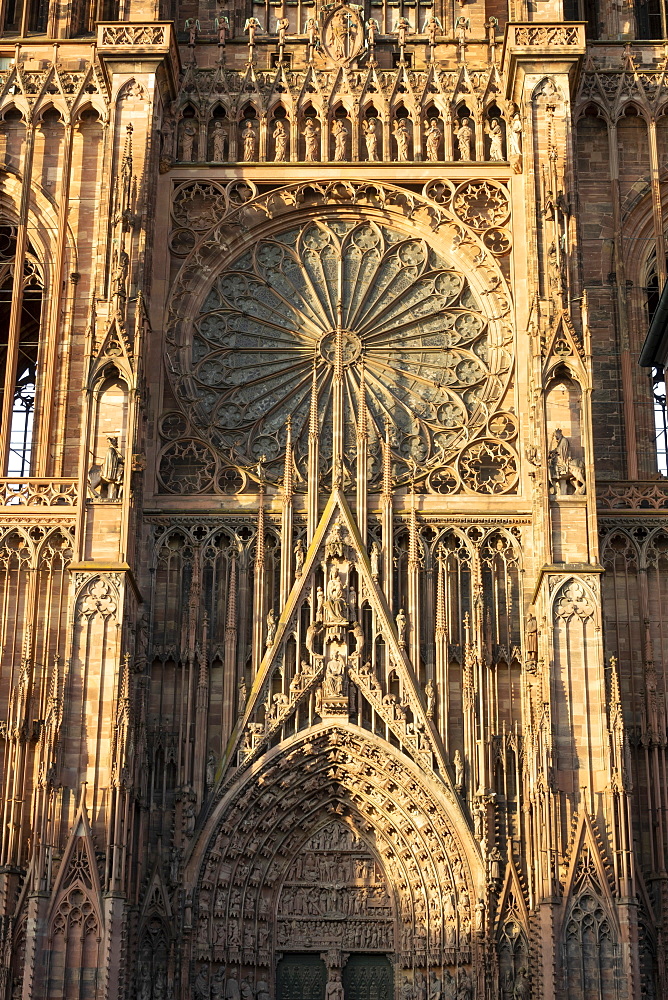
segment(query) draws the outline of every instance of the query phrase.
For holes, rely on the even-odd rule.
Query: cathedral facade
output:
[[[569,0],[96,0],[0,0],[0,751],[0,1000],[668,1000],[665,921],[668,917],[668,494],[666,390],[656,335],[641,351],[666,278],[668,218],[668,30],[663,0],[591,4]]]

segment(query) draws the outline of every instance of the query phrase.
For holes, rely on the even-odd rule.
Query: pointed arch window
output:
[[[651,369],[651,379],[655,434],[655,440],[657,467],[660,474],[668,477],[668,412],[665,371],[663,367],[654,365]],[[648,262],[645,289],[649,325],[651,324],[659,305],[660,296],[659,281],[656,260],[656,254],[654,250]],[[666,263],[668,271],[668,257]]]
[[[43,277],[37,258],[29,244],[22,263],[23,281],[21,314],[14,329],[12,323],[12,305],[16,259],[16,227],[4,220],[0,220],[0,369],[2,376],[0,387],[0,407],[8,417],[7,426],[3,428],[6,474],[11,477],[30,476],[31,469],[40,332],[43,298]],[[4,402],[10,397],[11,408]]]

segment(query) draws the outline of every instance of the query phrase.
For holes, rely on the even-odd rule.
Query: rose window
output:
[[[260,240],[216,277],[197,318],[178,388],[195,425],[227,462],[274,483],[283,475],[287,423],[290,416],[297,478],[305,479],[313,379],[316,383],[320,465],[323,476],[332,471],[333,382],[338,363],[343,379],[343,421],[346,482],[353,479],[361,398],[365,401],[368,433],[368,477],[377,484],[382,470],[381,443],[389,426],[394,477],[424,479],[445,467],[456,469],[459,456],[474,439],[487,436],[488,423],[505,392],[509,369],[508,353],[499,345],[464,275],[457,272],[424,240],[369,222],[317,221]],[[452,475],[466,478],[468,465]]]

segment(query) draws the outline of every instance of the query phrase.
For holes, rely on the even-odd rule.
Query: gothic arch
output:
[[[192,961],[209,965],[213,976],[222,963],[235,967],[240,975],[267,979],[273,966],[271,952],[289,946],[296,928],[285,927],[272,942],[268,932],[272,914],[278,916],[279,896],[292,865],[313,836],[334,820],[345,827],[382,869],[391,905],[377,949],[393,954],[404,969],[468,966],[475,954],[474,902],[484,889],[484,874],[477,845],[449,789],[421,773],[407,758],[371,734],[346,722],[319,724],[276,746],[253,765],[236,772],[217,790],[216,798],[186,860],[185,885],[194,897]],[[338,947],[322,926],[314,926],[307,936],[316,951],[324,946],[361,950],[347,935],[355,934],[356,920],[350,915],[341,923]],[[305,923],[298,914],[294,918],[303,932]]]

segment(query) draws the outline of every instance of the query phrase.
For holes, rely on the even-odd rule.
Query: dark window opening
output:
[[[636,34],[638,39],[659,39],[663,37],[661,0],[636,0],[635,8],[636,22]]]
[[[12,394],[11,421],[8,430],[7,475],[14,477],[30,476],[31,467],[40,328],[43,296],[42,279],[32,252],[28,252],[23,264],[24,283],[21,316],[16,344],[16,367],[14,373],[8,370],[8,353],[10,345],[10,327],[16,243],[16,232],[14,227],[0,224],[0,409],[7,392]]]

